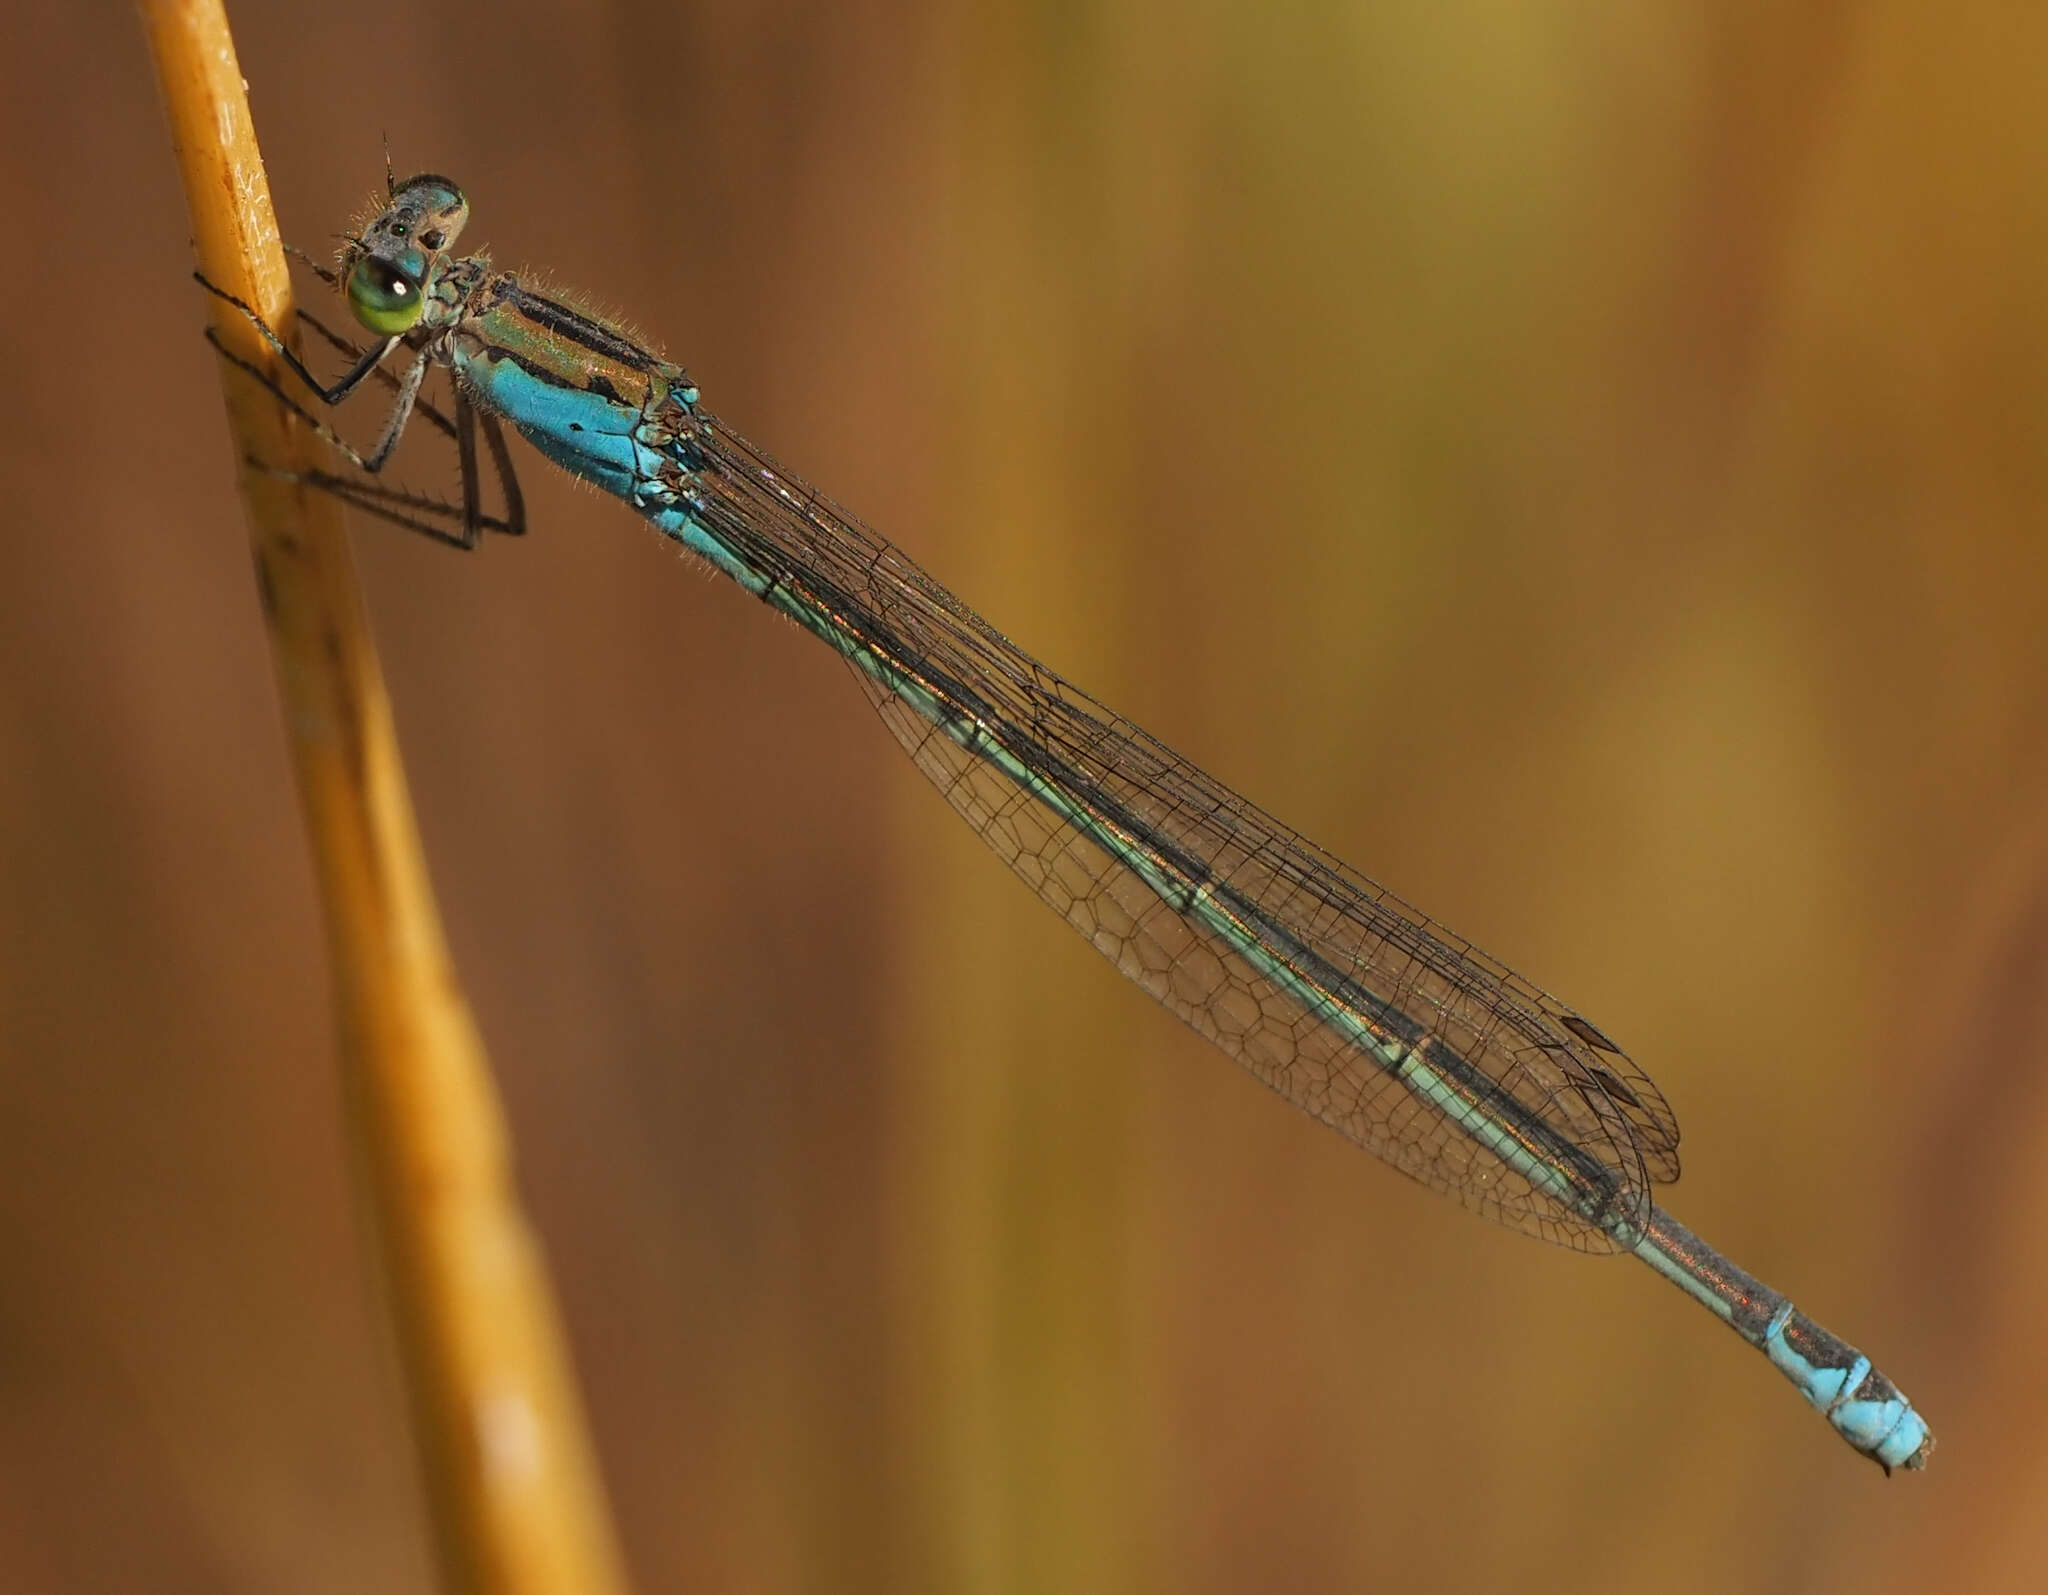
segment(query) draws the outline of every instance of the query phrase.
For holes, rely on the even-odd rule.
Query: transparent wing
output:
[[[1660,1090],[1598,1028],[1300,836],[1014,646],[899,551],[700,410],[678,439],[697,522],[763,585],[764,594],[841,650],[898,742],[983,841],[1118,969],[1292,1103],[1415,1179],[1502,1224],[1584,1251],[1617,1250],[1608,1222],[1648,1219],[1652,1185],[1677,1178],[1678,1125]],[[1533,1180],[1415,1089],[1397,1065],[1413,1057],[1561,1179]]]

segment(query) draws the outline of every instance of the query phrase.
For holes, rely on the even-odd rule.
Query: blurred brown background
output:
[[[1638,1266],[1557,1252],[1477,1221],[1312,1127],[1126,986],[988,857],[917,777],[827,654],[529,456],[534,536],[467,559],[366,522],[356,534],[455,951],[501,1073],[635,1573],[646,1591],[2038,1590],[2048,1481],[2048,639],[2048,11],[2011,5],[1484,2],[1256,9],[1198,4],[319,7],[250,1],[233,9],[284,228],[319,251],[395,164],[448,171],[470,189],[473,241],[618,307],[697,375],[711,405],[896,539],[1030,649],[1608,1027],[1658,1076],[1687,1128],[1679,1215],[1879,1359],[1930,1416],[1942,1445],[1927,1475],[1886,1485],[1742,1345]],[[0,40],[0,285],[0,1586],[27,1591],[424,1591],[429,1566],[393,1370],[350,1196],[322,949],[177,186],[139,30],[125,6],[11,4]]]

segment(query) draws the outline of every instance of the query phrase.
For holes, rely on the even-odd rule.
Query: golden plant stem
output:
[[[336,500],[246,464],[253,458],[296,469],[317,465],[317,441],[257,384],[223,364],[225,395],[290,745],[325,913],[340,1020],[340,1055],[376,1227],[444,1575],[451,1588],[494,1595],[623,1591],[625,1583],[545,1266],[512,1187],[505,1124],[480,1041],[450,963],[413,819],[390,714]],[[199,269],[283,329],[292,314],[289,281],[229,28],[218,0],[143,0],[142,7],[185,184]],[[198,291],[228,346],[260,363],[272,356],[242,317]]]

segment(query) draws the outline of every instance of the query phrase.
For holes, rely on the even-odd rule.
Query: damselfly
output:
[[[284,365],[326,405],[338,404],[376,372],[398,395],[377,447],[359,455],[259,367],[228,353],[359,468],[301,478],[373,514],[469,549],[488,531],[519,533],[526,523],[501,420],[564,469],[600,486],[841,655],[910,757],[989,847],[1118,969],[1295,1105],[1414,1178],[1498,1222],[1585,1252],[1632,1252],[1759,1347],[1851,1445],[1889,1470],[1923,1465],[1933,1438],[1904,1395],[1861,1354],[1704,1244],[1653,1204],[1652,1187],[1677,1178],[1678,1125],[1660,1090],[1603,1031],[1280,823],[1016,647],[910,560],[706,411],[684,371],[591,314],[452,250],[469,208],[453,181],[425,174],[390,186],[386,208],[347,242],[330,282],[374,339],[360,355],[339,382],[324,386],[247,305],[222,293],[256,325]],[[374,481],[417,408],[456,438],[463,487],[459,506]],[[453,421],[418,400],[424,375],[437,364],[453,373]],[[476,437],[481,430],[505,496],[500,515],[482,511]],[[396,380],[381,365],[402,348],[411,362]]]

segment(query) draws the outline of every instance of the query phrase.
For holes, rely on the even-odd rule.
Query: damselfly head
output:
[[[467,202],[458,186],[445,177],[426,173],[396,185],[385,208],[351,239],[340,260],[346,294],[356,320],[372,331],[388,336],[405,334],[420,320],[433,277],[449,254],[468,216]]]

